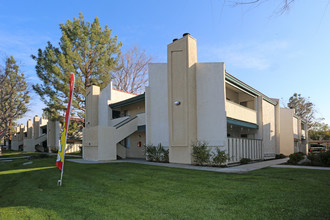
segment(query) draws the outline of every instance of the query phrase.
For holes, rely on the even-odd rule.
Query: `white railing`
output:
[[[68,153],[78,152],[80,151],[80,147],[82,147],[82,144],[78,143],[80,144],[67,144],[66,147],[65,152]]]
[[[256,139],[233,138],[232,138],[227,138],[228,151],[229,163],[235,163],[239,162],[242,158],[248,158],[252,160],[261,160],[262,158],[262,140]]]
[[[257,113],[255,110],[248,108],[236,103],[226,100],[226,106],[225,106],[227,117],[240,120],[256,124],[257,122]]]
[[[115,126],[115,125],[120,123],[125,120],[129,118],[128,116],[124,116],[126,117],[122,117],[110,120],[110,126],[113,126],[111,127]]]

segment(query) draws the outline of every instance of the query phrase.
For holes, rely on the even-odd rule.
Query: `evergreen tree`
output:
[[[117,36],[111,37],[112,30],[107,26],[103,29],[100,25],[97,16],[92,24],[85,20],[81,12],[78,18],[74,18],[73,21],[69,20],[64,24],[60,24],[60,28],[62,32],[62,36],[59,43],[59,48],[55,47],[49,42],[44,50],[39,49],[37,56],[32,55],[32,58],[37,62],[36,69],[37,74],[43,84],[33,85],[33,88],[41,98],[46,105],[45,111],[48,112],[49,119],[57,119],[64,114],[68,100],[69,88],[70,72],[74,72],[76,76],[75,89],[72,104],[72,111],[83,119],[85,111],[85,104],[86,88],[92,85],[97,85],[103,88],[110,82],[112,72],[118,68],[118,57],[120,54],[121,42],[117,43]]]
[[[19,67],[16,63],[15,59],[12,56],[6,59],[5,68],[4,70],[0,71],[0,129],[9,139],[9,147],[11,144],[11,139],[13,127],[15,121],[23,116],[28,110],[27,105],[30,100],[29,92],[27,88],[27,84],[25,80],[24,74],[20,71]]]

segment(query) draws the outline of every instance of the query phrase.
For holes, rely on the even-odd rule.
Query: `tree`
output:
[[[144,92],[145,87],[148,80],[147,76],[148,66],[152,58],[146,55],[144,50],[142,51],[136,46],[133,47],[120,56],[119,61],[122,67],[117,71],[113,73],[113,86],[118,89],[132,93],[140,94]]]
[[[92,85],[97,85],[103,88],[110,82],[111,73],[118,68],[118,57],[120,54],[121,42],[118,43],[117,36],[111,37],[112,30],[105,26],[105,28],[100,27],[99,19],[96,17],[93,23],[84,20],[83,14],[81,12],[78,18],[74,18],[73,21],[69,20],[64,24],[60,24],[60,28],[62,32],[62,36],[59,43],[59,48],[55,47],[49,42],[44,50],[38,49],[38,56],[32,55],[32,57],[37,63],[36,67],[36,72],[42,83],[33,85],[33,88],[41,98],[46,105],[45,111],[48,112],[49,119],[58,119],[60,115],[64,114],[68,100],[69,88],[70,72],[74,72],[76,76],[75,89],[72,102],[72,111],[77,115],[83,119],[85,111],[85,104],[86,88]]]
[[[322,123],[315,123],[315,125],[308,131],[309,137],[310,139],[315,140],[330,140],[330,129],[328,124]]]
[[[234,6],[241,5],[257,5],[257,6],[268,1],[269,0],[242,0],[238,1],[234,1]],[[295,1],[296,0],[282,0],[280,5],[279,6],[278,12],[281,14],[285,13],[285,12],[289,11],[290,7]]]
[[[290,109],[295,109],[295,113],[300,117],[306,120],[308,128],[310,128],[316,123],[316,119],[314,115],[316,112],[314,104],[309,100],[309,97],[307,98],[301,96],[301,94],[294,93],[289,99],[289,101],[287,105]]]
[[[11,145],[12,132],[14,121],[22,117],[28,110],[27,106],[30,100],[29,92],[27,88],[27,84],[25,80],[24,74],[20,71],[19,67],[16,63],[15,59],[12,56],[6,59],[5,67],[4,71],[0,71],[0,129],[9,139],[9,148]]]

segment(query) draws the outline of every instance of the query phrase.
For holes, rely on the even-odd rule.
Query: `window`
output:
[[[120,111],[114,110],[112,112],[112,117],[113,119],[121,117],[120,116]]]
[[[241,105],[245,107],[247,107],[247,101],[243,101],[245,102],[240,102],[240,106]]]

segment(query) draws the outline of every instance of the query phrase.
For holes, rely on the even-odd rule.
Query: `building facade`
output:
[[[287,155],[291,152],[306,151],[305,141],[307,133],[307,128],[304,121],[300,119],[294,114],[286,115],[287,109],[280,109],[280,100],[270,98],[226,72],[224,63],[197,63],[197,48],[196,39],[187,34],[180,39],[173,41],[167,48],[167,63],[155,63],[149,64],[149,85],[146,89],[145,94],[139,95],[124,93],[113,89],[111,83],[102,91],[96,86],[89,87],[87,91],[86,126],[84,130],[84,159],[95,160],[115,160],[119,158],[145,158],[143,145],[160,145],[169,149],[169,161],[173,163],[194,164],[192,156],[192,145],[198,141],[206,141],[211,149],[219,148],[227,153],[229,157],[229,163],[235,163],[244,158],[259,160],[275,158],[276,154],[282,153]],[[288,116],[293,126],[289,127],[284,124],[289,123]]]
[[[61,128],[61,124],[59,121],[55,121],[49,120],[35,116],[33,120],[28,120],[26,126],[22,124],[16,127],[16,131],[13,136],[12,145],[12,150],[20,150],[26,152],[50,152],[59,148]],[[66,152],[68,153],[80,151],[81,146],[82,148],[82,143],[81,139],[73,139],[68,138],[67,141]]]

